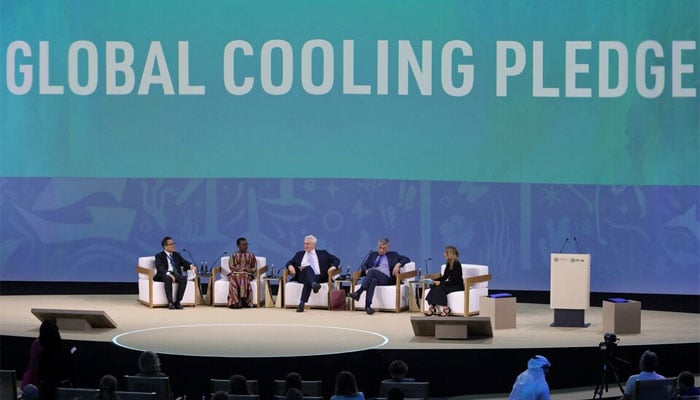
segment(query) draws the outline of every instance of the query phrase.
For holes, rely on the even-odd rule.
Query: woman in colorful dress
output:
[[[248,252],[248,243],[245,238],[241,237],[235,241],[239,251],[235,253],[229,258],[229,267],[230,271],[229,278],[229,288],[228,307],[233,308],[252,307],[252,291],[251,282],[257,270],[256,265],[256,256],[252,253]]]

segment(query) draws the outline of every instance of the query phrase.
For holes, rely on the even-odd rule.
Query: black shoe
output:
[[[313,293],[318,293],[321,287],[322,286],[318,283],[314,283],[312,286]]]
[[[375,313],[376,312],[373,308],[369,307],[366,307],[366,313],[369,315],[371,315]]]
[[[304,304],[299,304],[297,308],[296,312],[304,312]]]
[[[355,301],[359,301],[360,297],[360,294],[356,292],[352,292],[354,293],[349,293],[348,292],[347,297],[349,297]]]
[[[170,303],[169,302],[168,307],[170,310],[174,310],[175,309],[175,305],[174,303]]]
[[[183,309],[183,306],[178,302],[179,303],[175,303],[174,307],[179,310]]]

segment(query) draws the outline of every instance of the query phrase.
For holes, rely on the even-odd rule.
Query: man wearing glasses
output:
[[[184,294],[187,282],[186,269],[196,271],[196,266],[186,261],[179,253],[175,251],[175,241],[170,237],[167,236],[162,239],[161,244],[164,250],[155,256],[155,261],[156,273],[153,279],[164,283],[164,287],[169,309],[182,309],[181,301]],[[174,301],[172,287],[173,283],[178,283],[177,290]]]

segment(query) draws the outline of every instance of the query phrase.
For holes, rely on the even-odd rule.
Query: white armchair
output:
[[[296,308],[299,304],[303,288],[303,284],[293,280],[288,280],[288,269],[284,268],[281,283],[284,302],[284,308]],[[329,309],[329,299],[330,295],[329,282],[320,283],[321,287],[320,290],[316,293],[311,292],[309,299],[305,306],[312,308]],[[341,268],[337,268],[329,271],[329,281],[333,281],[334,277],[340,273]]]
[[[220,266],[212,269],[212,275],[210,284],[212,284],[210,291],[211,298],[213,299],[212,306],[224,306],[228,304],[229,284],[228,274],[230,273],[229,262],[230,255],[222,257]],[[251,283],[252,291],[252,303],[259,308],[264,298],[263,282],[262,279],[266,274],[268,268],[266,264],[266,257],[262,257],[256,256],[256,267],[257,271],[254,279]]]
[[[138,301],[152,308],[159,307],[168,306],[168,301],[166,296],[163,282],[156,281],[152,280],[156,273],[155,264],[155,256],[139,257],[136,269],[138,276]],[[188,271],[188,279],[186,288],[181,303],[184,306],[195,306],[195,283],[194,281],[195,275],[192,271]],[[178,284],[174,283],[172,289],[174,298]]]
[[[462,274],[464,281],[465,290],[453,292],[448,295],[448,306],[451,312],[450,315],[457,315],[466,317],[479,314],[479,299],[483,296],[488,296],[488,281],[491,280],[491,276],[488,272],[488,266],[471,264],[462,264]],[[423,289],[423,311],[428,312],[429,305],[425,300],[430,289]],[[442,264],[440,273],[432,274],[424,277],[433,279],[441,276],[444,272],[446,265]]]
[[[417,274],[415,262],[408,262],[400,270],[395,285],[388,285],[376,286],[372,303],[372,308],[379,311],[393,311],[398,313],[409,308],[409,281],[415,280]],[[363,292],[358,300],[354,304],[356,310],[360,309],[364,310],[366,293],[367,292]],[[353,286],[356,292],[361,286],[357,283],[360,277],[360,272],[358,271],[353,274]]]

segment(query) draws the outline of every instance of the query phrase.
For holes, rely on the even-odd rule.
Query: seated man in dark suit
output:
[[[186,261],[179,253],[175,251],[175,242],[171,237],[167,236],[162,239],[161,244],[164,250],[155,255],[155,263],[156,273],[153,279],[164,283],[165,294],[169,304],[169,309],[183,309],[180,303],[183,298],[187,282],[186,269],[196,270],[196,266]],[[173,300],[172,289],[172,284],[177,282],[178,286],[175,298]]]
[[[329,271],[339,267],[340,261],[337,257],[325,250],[316,250],[317,238],[312,235],[307,235],[304,239],[304,250],[296,253],[292,259],[287,262],[287,268],[289,272],[293,277],[292,279],[304,285],[298,307],[296,312],[303,312],[305,304],[308,300],[312,290],[316,294],[320,288],[320,283],[328,282]]]
[[[359,300],[360,296],[363,291],[367,291],[365,303],[365,310],[367,314],[372,314],[376,311],[371,308],[372,301],[375,289],[377,285],[394,285],[401,268],[405,264],[411,262],[409,258],[393,251],[388,251],[389,247],[389,239],[383,238],[378,241],[378,250],[369,254],[363,265],[361,265],[362,272],[365,276],[360,287],[355,293],[349,294],[355,301]]]

